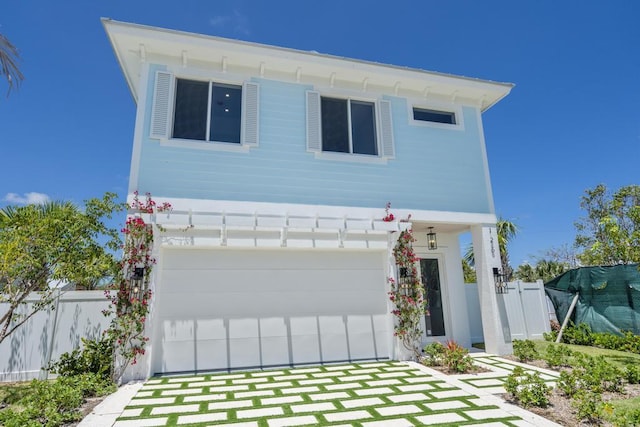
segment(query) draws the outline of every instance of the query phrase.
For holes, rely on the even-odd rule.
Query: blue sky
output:
[[[344,1],[326,0],[321,2],[237,0],[221,1],[143,1],[103,0],[54,2],[42,0],[23,0],[5,5],[0,20],[0,31],[20,49],[25,83],[7,98],[5,81],[0,82],[0,206],[32,199],[66,199],[78,202],[113,190],[124,197],[127,187],[135,111],[135,106],[101,24],[100,17],[250,41],[517,84],[509,96],[483,115],[495,203],[498,214],[517,223],[521,231],[509,248],[514,267],[551,247],[573,242],[575,231],[573,223],[581,214],[579,200],[585,189],[603,183],[614,189],[624,185],[640,183],[640,4],[637,0],[600,1],[554,0]]]

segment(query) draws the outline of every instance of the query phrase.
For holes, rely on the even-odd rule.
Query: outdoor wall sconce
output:
[[[504,273],[498,268],[493,267],[493,272],[494,280],[495,284],[496,294],[504,294],[508,293],[508,279],[507,274]]]
[[[144,274],[144,267],[135,267],[130,277],[131,282],[132,286],[132,292],[133,296],[139,299],[142,299],[143,288]]]
[[[399,270],[398,278],[398,282],[400,290],[400,293],[405,296],[409,296],[409,286],[410,278],[408,273],[408,269],[405,267],[400,267]]]
[[[433,230],[434,227],[428,227],[429,231],[427,234],[427,245],[429,250],[436,250],[437,248],[437,239],[436,234]]]

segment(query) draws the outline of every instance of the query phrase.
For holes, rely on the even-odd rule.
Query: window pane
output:
[[[205,140],[206,130],[208,91],[209,82],[204,82],[178,79],[176,87],[176,100],[174,118],[173,138]]]
[[[422,109],[414,108],[413,111],[414,116],[414,120],[426,121],[440,123],[452,124],[456,124],[455,113],[450,112]]]
[[[338,99],[326,98],[322,97],[321,102],[322,126],[322,147],[323,151],[340,152],[349,153],[349,139],[347,109],[347,101]]]
[[[210,129],[210,140],[219,142],[240,143],[241,116],[242,100],[242,87],[240,86],[218,84],[214,83],[212,90],[211,122]]]
[[[351,117],[352,133],[353,153],[373,155],[377,155],[376,133],[375,124],[375,114],[374,105],[370,103],[355,101],[351,101]]]

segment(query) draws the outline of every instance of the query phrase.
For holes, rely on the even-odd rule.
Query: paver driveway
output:
[[[200,426],[217,425],[266,427],[314,425],[394,426],[433,425],[437,424],[499,426],[556,425],[508,403],[492,394],[508,372],[509,365],[487,357],[477,361],[489,364],[502,364],[496,372],[490,372],[486,378],[480,375],[454,378],[414,363],[398,362],[352,363],[348,364],[237,373],[158,378],[147,381],[128,404],[114,425],[118,427],[139,426]],[[473,386],[473,381],[481,381]]]

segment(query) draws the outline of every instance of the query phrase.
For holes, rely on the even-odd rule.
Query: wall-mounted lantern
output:
[[[130,276],[131,285],[132,289],[132,296],[142,300],[144,289],[144,267],[134,267],[134,268]]]
[[[398,273],[398,279],[399,277],[398,284],[400,289],[400,293],[405,296],[408,296],[410,292],[409,291],[409,285],[411,280],[408,269],[405,267],[400,267]]]
[[[429,250],[436,250],[437,248],[437,239],[436,234],[433,230],[434,227],[427,227],[429,228],[429,232],[427,234],[427,245]]]

